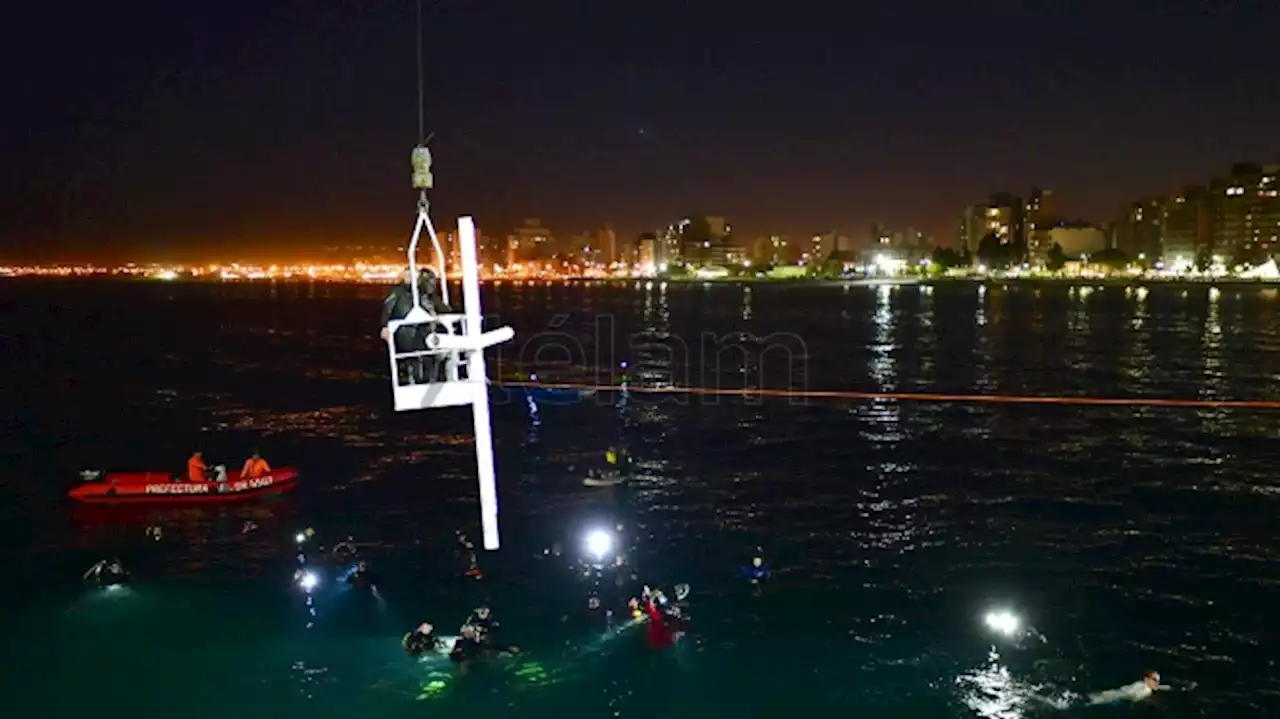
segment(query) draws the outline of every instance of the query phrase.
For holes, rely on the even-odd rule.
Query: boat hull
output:
[[[258,478],[241,479],[238,472],[228,472],[226,483],[174,481],[172,475],[158,472],[138,473],[109,473],[99,480],[85,482],[69,491],[70,498],[79,502],[98,504],[194,504],[238,502],[279,493],[293,488],[297,480],[297,470],[285,466]]]

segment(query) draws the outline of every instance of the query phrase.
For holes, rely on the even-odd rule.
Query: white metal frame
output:
[[[405,318],[388,323],[387,343],[395,410],[399,412],[462,406],[472,407],[484,544],[485,550],[499,549],[498,506],[489,401],[489,392],[484,350],[514,338],[514,330],[505,326],[483,333],[479,286],[479,269],[474,221],[468,216],[459,218],[458,231],[462,270],[463,313],[433,315],[420,305],[416,256],[422,229],[428,230],[436,255],[441,298],[448,304],[448,291],[444,255],[423,201],[420,205],[417,221],[407,253],[414,306]],[[414,385],[399,385],[399,361],[416,357],[433,357],[434,373],[443,362],[445,379]],[[422,350],[397,353],[394,334],[398,328],[425,324],[434,326]]]

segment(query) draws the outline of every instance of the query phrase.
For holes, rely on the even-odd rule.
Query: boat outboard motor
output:
[[[104,472],[100,470],[85,470],[78,473],[82,482],[91,482],[100,480],[104,477]]]
[[[213,471],[214,475],[214,481],[221,483],[225,483],[227,480],[227,472],[225,464],[214,465]]]

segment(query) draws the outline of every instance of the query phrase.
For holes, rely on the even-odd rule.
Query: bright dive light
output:
[[[611,535],[603,530],[594,530],[587,535],[587,549],[598,561],[603,559],[605,554],[609,552],[612,546],[613,539]]]
[[[295,535],[295,542],[300,545],[306,541],[306,534],[301,532],[300,532]]]
[[[1019,631],[1020,625],[1020,620],[1012,613],[1006,610],[987,612],[984,618],[985,623],[989,629],[996,632],[1009,637],[1013,636]]]
[[[299,586],[306,591],[310,591],[315,588],[318,584],[319,579],[315,573],[310,571],[305,571],[299,579]]]

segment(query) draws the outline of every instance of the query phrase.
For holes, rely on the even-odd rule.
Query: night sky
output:
[[[435,157],[437,223],[469,212],[488,233],[505,234],[523,217],[539,217],[558,234],[612,224],[624,238],[692,212],[725,215],[741,238],[835,230],[862,239],[874,222],[917,226],[949,242],[954,215],[993,191],[1051,187],[1068,214],[1105,222],[1123,201],[1206,178],[1235,160],[1280,161],[1280,96],[1276,44],[1280,7],[1274,2],[1127,1],[913,3],[542,0],[425,0],[426,121]],[[418,137],[414,0],[268,0],[191,3],[159,2],[29,4],[8,14],[1,35],[6,97],[0,117],[0,257],[228,258],[250,247],[295,257],[300,247],[337,243],[402,243],[415,213],[408,156]]]

